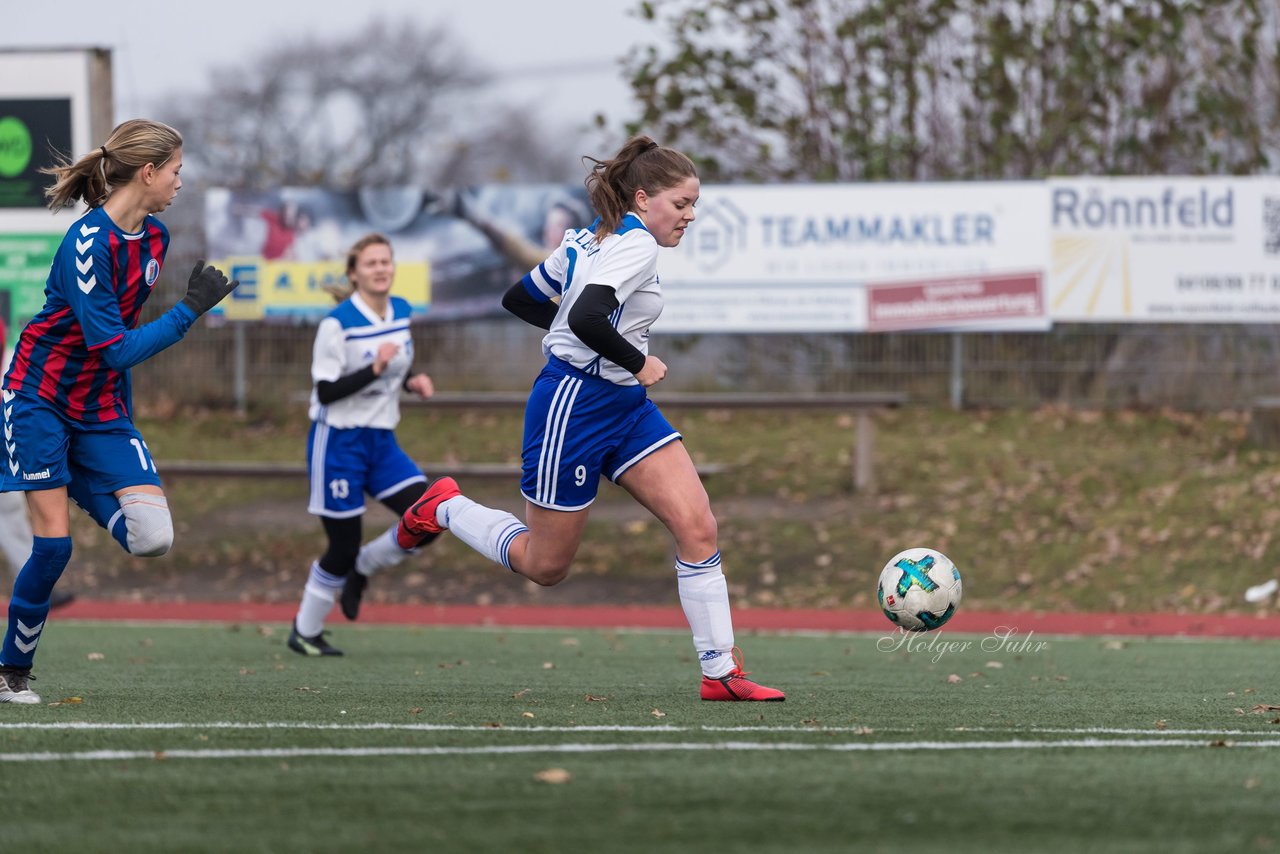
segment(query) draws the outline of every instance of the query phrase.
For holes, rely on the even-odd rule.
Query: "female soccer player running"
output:
[[[181,188],[182,138],[174,128],[149,120],[130,120],[114,128],[104,145],[76,161],[49,169],[56,182],[45,192],[51,209],[58,210],[82,199],[90,209],[70,228],[56,253],[47,283],[45,305],[22,331],[3,383],[3,413],[6,449],[0,491],[26,491],[34,545],[14,584],[0,656],[0,702],[38,704],[41,698],[27,686],[34,654],[46,624],[53,589],[70,559],[69,497],[134,556],[158,556],[167,552],[173,541],[172,522],[160,480],[144,440],[133,424],[129,368],[182,339],[197,319],[238,286],[216,269],[197,262],[181,302],[152,322],[137,328],[139,314],[159,277],[169,243],[168,229],[152,215],[166,209]]]
[[[355,619],[369,575],[400,562],[416,547],[435,537],[430,534],[401,549],[396,538],[396,525],[361,548],[365,491],[400,515],[424,494],[427,479],[397,443],[394,431],[400,420],[399,395],[402,389],[428,399],[434,392],[433,383],[426,373],[411,373],[413,347],[410,332],[410,304],[404,299],[390,295],[396,271],[390,242],[384,235],[373,233],[360,238],[348,251],[346,273],[354,292],[319,323],[314,346],[312,369],[311,429],[307,449],[310,484],[309,512],[320,517],[329,542],[326,552],[312,565],[287,646],[303,655],[342,655],[322,636],[325,621],[341,589],[342,610],[349,619]]]
[[[784,693],[746,679],[734,642],[727,587],[717,543],[717,525],[706,493],[680,435],[647,396],[646,389],[666,377],[666,364],[647,352],[650,326],[658,319],[663,303],[657,272],[658,247],[676,247],[693,218],[700,185],[693,163],[684,155],[642,136],[631,139],[612,159],[594,162],[587,180],[588,195],[599,216],[592,228],[567,231],[557,250],[505,294],[503,305],[525,321],[548,330],[542,345],[549,362],[535,381],[525,412],[522,491],[527,503],[527,526],[507,512],[485,507],[461,495],[452,478],[434,480],[420,501],[403,514],[399,534],[402,544],[447,529],[481,554],[545,586],[564,581],[579,546],[601,474],[629,492],[670,531],[675,541],[677,587],[702,667],[701,697],[705,700],[785,700]]]

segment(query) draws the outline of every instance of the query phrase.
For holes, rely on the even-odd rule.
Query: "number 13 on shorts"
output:
[[[139,438],[135,437],[130,439],[130,443],[136,452],[139,464],[143,472],[157,473],[157,471],[154,461],[151,457],[149,450],[145,442]]]

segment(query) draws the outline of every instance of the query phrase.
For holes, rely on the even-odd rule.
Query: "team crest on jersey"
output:
[[[153,258],[149,260],[146,266],[144,275],[145,281],[148,287],[154,286],[159,274],[160,266],[157,260]]]

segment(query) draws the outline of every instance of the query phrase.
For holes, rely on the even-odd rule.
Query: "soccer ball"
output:
[[[939,628],[953,616],[962,597],[962,585],[960,572],[949,558],[936,550],[925,548],[911,548],[897,554],[886,564],[880,576],[878,588],[878,602],[885,616],[902,629],[915,632],[922,632]]]

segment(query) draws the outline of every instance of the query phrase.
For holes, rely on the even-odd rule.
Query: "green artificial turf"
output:
[[[701,703],[696,665],[685,633],[361,627],[337,623],[332,638],[346,657],[308,660],[286,650],[284,626],[161,626],[53,622],[45,632],[35,670],[44,705],[0,707],[0,784],[6,809],[5,851],[901,851],[1180,851],[1263,850],[1280,844],[1275,818],[1279,736],[1273,643],[1252,641],[923,635],[740,636],[752,676],[789,692],[784,704]]]

